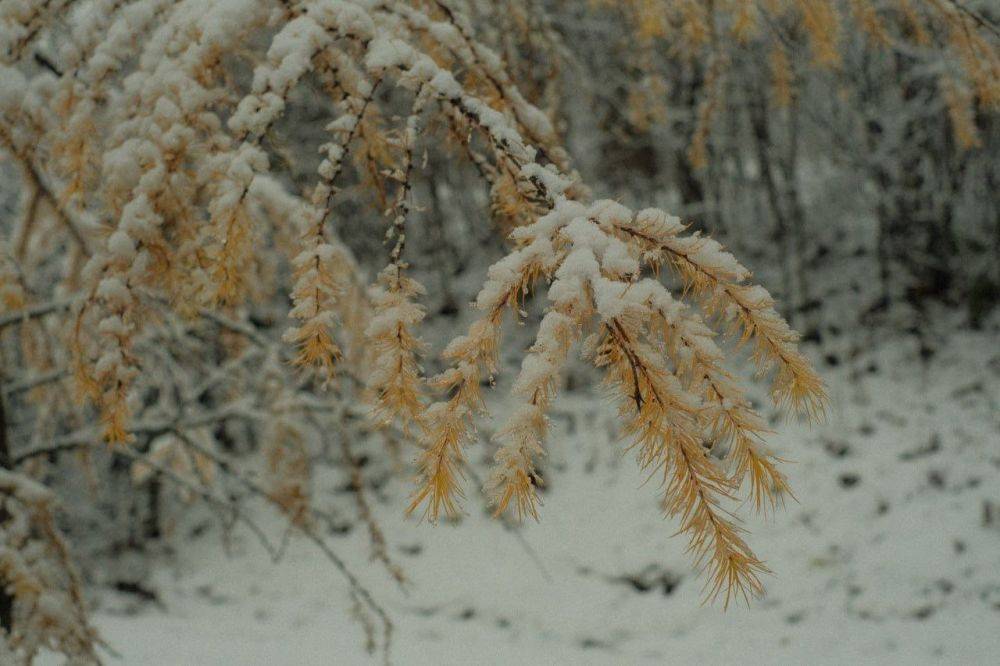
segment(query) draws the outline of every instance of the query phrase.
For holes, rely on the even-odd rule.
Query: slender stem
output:
[[[73,303],[73,299],[62,299],[30,306],[22,309],[0,314],[0,330],[8,326],[25,321],[29,319],[41,317],[51,313],[68,309]]]

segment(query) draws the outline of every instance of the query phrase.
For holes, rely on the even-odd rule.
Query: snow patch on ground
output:
[[[394,664],[789,663],[993,663],[1000,651],[1000,353],[994,332],[952,334],[934,358],[921,363],[914,345],[902,338],[851,358],[817,359],[831,388],[832,407],[825,425],[781,424],[771,444],[780,455],[795,462],[786,467],[798,498],[770,520],[748,517],[751,543],[775,573],[767,581],[767,597],[748,608],[701,605],[701,580],[694,576],[681,538],[670,538],[676,527],[658,516],[656,482],[645,484],[631,457],[621,457],[611,406],[576,392],[558,402],[545,472],[547,481],[541,524],[527,524],[521,532],[538,560],[502,524],[489,518],[473,482],[468,482],[468,517],[459,524],[434,527],[401,517],[409,488],[404,477],[381,486],[376,509],[394,557],[412,580],[405,594],[377,566],[368,563],[364,530],[328,538],[390,612],[396,626],[392,650]],[[239,533],[228,554],[216,538],[204,537],[182,548],[176,559],[160,567],[152,583],[162,603],[134,609],[108,596],[95,616],[98,627],[126,664],[153,666],[372,664],[340,576],[309,543],[293,539],[284,560],[274,565],[248,534]],[[318,484],[319,500],[348,507],[346,496],[332,497],[344,480],[331,478]],[[485,476],[486,446],[471,455],[480,476]]]

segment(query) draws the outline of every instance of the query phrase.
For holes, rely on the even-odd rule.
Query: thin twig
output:
[[[2,390],[4,395],[12,395],[29,391],[39,386],[58,381],[68,376],[68,371],[63,368],[58,368],[44,373],[24,378],[4,386]]]
[[[315,544],[340,572],[348,582],[351,588],[382,621],[384,636],[383,647],[387,661],[390,647],[390,638],[393,625],[386,612],[348,567],[342,558],[310,527],[308,522],[292,525]],[[280,510],[282,509],[281,503],[266,489],[255,482],[238,473],[230,462],[209,449],[192,440],[179,430],[173,428],[172,432],[176,435],[188,446],[199,453],[208,457],[219,466],[221,470],[253,493]],[[324,517],[312,507],[307,507],[307,511],[315,517]]]
[[[280,551],[278,547],[272,544],[263,529],[247,516],[238,503],[230,500],[217,497],[206,488],[192,482],[165,466],[147,456],[138,453],[128,448],[115,449],[115,454],[123,456],[132,460],[148,466],[180,486],[198,495],[210,503],[228,511],[232,517],[248,526],[268,553],[271,559],[276,562],[280,559]]]
[[[506,531],[512,533],[515,538],[528,556],[539,570],[546,582],[552,583],[553,579],[537,552],[522,533],[516,526],[505,520],[501,520],[500,522]],[[472,467],[466,462],[464,466],[469,476],[479,487],[483,487],[483,482]]]
[[[945,0],[950,4],[974,21],[976,24],[992,33],[996,37],[1000,38],[1000,27],[982,15],[970,9],[957,0]]]
[[[73,304],[73,299],[66,298],[34,305],[2,314],[0,314],[0,329],[35,318],[42,317],[51,313],[61,311],[69,308]]]

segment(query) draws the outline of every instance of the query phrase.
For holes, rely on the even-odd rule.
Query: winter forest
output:
[[[991,664],[1000,662],[1000,8],[994,0],[0,0],[0,665],[303,666],[334,664]]]

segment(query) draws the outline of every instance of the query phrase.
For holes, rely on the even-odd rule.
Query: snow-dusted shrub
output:
[[[81,580],[71,559],[67,543],[55,524],[54,513],[55,497],[50,490],[21,474],[0,470],[0,574],[8,595],[4,600],[4,640],[0,642],[0,655],[4,664],[30,664],[43,648],[64,654],[74,664],[99,664],[95,649],[100,640],[88,622]]]
[[[679,219],[657,209],[633,210],[613,201],[595,200],[575,173],[549,116],[527,100],[496,53],[479,42],[459,3],[320,0],[97,0],[75,3],[41,0],[0,3],[5,64],[0,71],[0,144],[20,169],[24,194],[21,215],[4,237],[1,327],[13,332],[4,345],[23,373],[6,391],[32,418],[26,449],[10,451],[11,466],[40,469],[62,451],[81,450],[85,469],[99,442],[131,462],[134,484],[162,477],[183,492],[245,518],[216,487],[225,477],[277,507],[348,576],[354,594],[390,627],[381,610],[312,527],[309,447],[346,416],[359,416],[351,395],[365,394],[374,424],[399,427],[420,445],[418,484],[408,510],[435,519],[459,514],[464,450],[485,407],[481,387],[497,370],[502,320],[532,294],[545,295],[549,304],[515,383],[486,491],[497,512],[538,517],[536,460],[543,453],[550,407],[574,345],[601,371],[642,467],[663,479],[663,510],[678,521],[698,565],[707,571],[709,597],[756,596],[765,564],[751,551],[728,505],[743,491],[757,510],[772,506],[789,487],[763,440],[769,429],[729,370],[718,331],[750,345],[757,374],[770,375],[774,403],[796,414],[817,418],[825,406],[823,387],[765,289],[749,282],[749,271],[715,241],[687,231]],[[412,276],[406,241],[413,234],[414,185],[426,168],[428,152],[474,167],[491,188],[491,206],[481,216],[510,231],[507,255],[491,266],[474,305],[479,316],[443,348],[446,370],[426,378],[420,364],[423,286]],[[393,245],[373,286],[342,239],[340,201],[357,188],[371,193],[389,223],[371,230]],[[317,145],[282,146],[277,128],[302,100],[321,100]],[[261,439],[267,473],[261,482],[239,473],[229,454]],[[281,343],[249,308],[288,300],[291,304]],[[304,195],[292,185],[292,154],[319,151],[322,159]],[[376,555],[396,576],[376,525],[370,523]],[[680,278],[674,292],[660,278],[661,269]],[[358,465],[344,436],[344,464]]]

